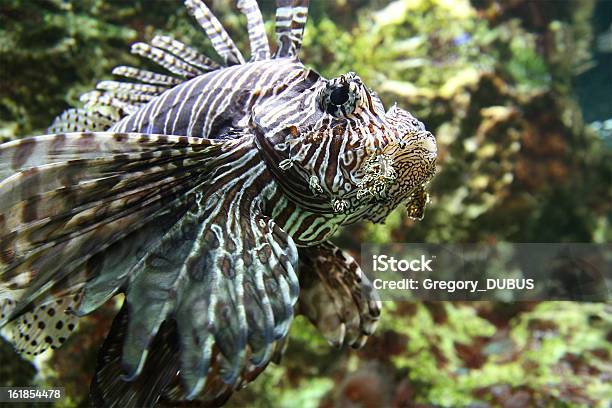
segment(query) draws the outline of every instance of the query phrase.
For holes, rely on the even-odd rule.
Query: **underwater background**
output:
[[[420,119],[437,136],[439,172],[430,188],[431,202],[422,221],[412,221],[402,209],[394,212],[384,225],[359,224],[345,229],[333,240],[358,258],[362,243],[413,242],[446,243],[489,242],[610,242],[612,214],[612,1],[442,0],[313,0],[301,60],[328,78],[354,70],[379,94],[388,108],[394,101]],[[612,304],[606,303],[550,302],[385,302],[380,327],[361,351],[332,349],[305,319],[297,317],[282,365],[269,367],[252,385],[230,398],[229,407],[397,407],[442,406],[446,407],[609,406],[612,402]],[[110,79],[113,66],[144,64],[128,52],[130,43],[149,40],[156,34],[169,34],[214,56],[212,49],[179,1],[39,0],[0,0],[0,141],[43,133],[51,120],[102,79]],[[0,386],[49,385],[65,387],[68,397],[57,406],[87,406],[87,395],[97,353],[116,311],[114,303],[81,321],[80,330],[62,349],[29,362],[16,355],[9,343],[0,338]],[[229,0],[207,2],[244,50],[247,42],[244,18]],[[273,1],[260,1],[269,33],[273,33]]]

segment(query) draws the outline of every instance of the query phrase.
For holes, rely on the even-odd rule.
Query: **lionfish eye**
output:
[[[333,105],[340,106],[347,102],[349,99],[349,89],[348,84],[341,86],[334,89],[333,90],[330,95],[330,101]]]
[[[352,114],[355,110],[358,104],[359,98],[359,86],[352,77],[343,76],[341,77],[330,81],[330,82],[322,92],[320,102],[323,110],[332,115],[338,117],[343,117]]]

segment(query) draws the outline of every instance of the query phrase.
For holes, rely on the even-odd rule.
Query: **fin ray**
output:
[[[213,46],[218,54],[222,57],[225,63],[229,65],[240,64],[245,64],[243,56],[219,21],[202,0],[185,0],[185,5],[190,15],[193,16],[204,30],[211,41]]]
[[[257,3],[255,0],[239,0],[237,4],[238,7],[247,18],[247,27],[248,31],[251,55],[251,61],[256,61],[265,60],[270,58],[270,49],[261,12]]]
[[[303,34],[307,19],[309,0],[276,0],[277,7],[275,21],[275,28],[277,39],[278,48],[274,56],[276,58],[293,57],[297,57],[303,41]]]
[[[309,319],[332,345],[338,347],[346,343],[356,348],[360,347],[374,330],[379,319],[381,306],[379,297],[369,281],[357,263],[352,257],[329,242],[325,242],[319,246],[300,249],[300,282],[302,290],[299,305],[299,311]]]

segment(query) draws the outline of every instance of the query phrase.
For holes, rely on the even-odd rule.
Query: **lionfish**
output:
[[[379,97],[353,72],[329,80],[303,65],[299,58],[309,0],[278,0],[275,19],[276,51],[271,50],[256,0],[238,0],[237,7],[246,15],[251,56],[248,62],[202,0],[185,0],[186,8],[202,27],[223,63],[218,63],[185,44],[167,36],[156,36],[149,44],[137,42],[130,50],[167,70],[166,74],[120,65],[112,73],[132,81],[103,81],[82,97],[84,108],[67,110],[53,122],[48,134],[0,144],[0,324],[12,330],[12,341],[20,353],[35,354],[60,346],[76,328],[78,318],[96,310],[120,292],[126,296],[100,351],[89,394],[95,406],[148,406],[190,401],[208,405],[221,405],[232,393],[256,378],[271,361],[278,362],[286,344],[289,327],[295,314],[304,314],[333,345],[360,347],[374,330],[380,314],[379,298],[354,259],[328,241],[338,228],[364,219],[379,223],[403,201],[411,217],[420,218],[427,200],[424,188],[435,172],[436,140],[418,119],[394,105],[386,112]]]

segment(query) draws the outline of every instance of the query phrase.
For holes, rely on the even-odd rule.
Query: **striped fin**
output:
[[[151,45],[167,51],[181,58],[183,61],[201,69],[206,72],[220,68],[219,64],[183,43],[168,36],[157,35],[151,40]]]
[[[148,217],[140,222],[131,224],[124,218],[118,228],[129,231],[128,226],[132,226],[136,231],[118,235],[117,242],[99,247],[99,251],[93,256],[89,253],[85,254],[80,265],[74,266],[66,277],[58,280],[50,290],[36,301],[34,307],[45,304],[76,293],[83,296],[74,309],[75,316],[82,316],[90,313],[105,303],[123,287],[127,279],[139,270],[140,260],[151,250],[156,246],[173,225],[182,217],[186,210],[193,202],[193,195],[187,195],[179,201],[167,201],[167,208],[152,217]],[[22,299],[24,290],[17,288],[32,286],[32,280],[40,277],[29,271],[17,275],[17,279],[6,280],[3,286],[13,288],[8,293],[17,294],[10,299]],[[44,264],[39,260],[38,265],[42,267],[52,267],[54,265]],[[71,237],[78,243],[79,235]],[[32,257],[41,252],[34,250]],[[90,236],[85,231],[85,239]],[[161,189],[157,192],[165,193]]]
[[[118,115],[123,116],[134,113],[140,106],[139,104],[134,104],[123,101],[106,92],[96,91],[91,91],[81,95],[79,100],[83,103],[86,110],[90,110],[98,108],[107,108],[117,112]]]
[[[182,82],[180,79],[170,76],[134,67],[126,66],[117,66],[112,70],[112,74],[118,76],[131,79],[134,79],[143,83],[165,86],[172,86],[180,84]]]
[[[64,292],[71,293],[78,290],[88,281],[95,277],[86,275],[92,270],[84,269],[84,264],[96,254],[101,253],[115,243],[129,236],[131,232],[140,228],[159,217],[169,210],[179,212],[181,203],[177,196],[185,190],[176,185],[173,189],[161,189],[157,191],[158,196],[153,199],[145,200],[138,196],[129,200],[117,199],[94,210],[107,219],[95,219],[83,225],[75,225],[72,232],[61,237],[63,220],[45,222],[41,227],[52,231],[54,235],[49,240],[33,242],[31,251],[21,252],[13,244],[13,236],[17,239],[21,238],[21,231],[17,230],[7,238],[13,256],[5,259],[9,261],[1,278],[12,286],[17,283],[21,285],[28,283],[15,311],[15,316],[21,313],[32,304],[36,304],[51,296]],[[114,211],[109,214],[103,212],[108,206],[124,208],[120,211]],[[92,217],[92,212],[72,216],[69,222],[80,216],[88,218]],[[27,278],[13,279],[26,274]],[[149,196],[153,195],[154,191],[149,191]]]
[[[259,213],[260,201],[268,184],[261,182],[265,168],[252,144],[252,137],[234,143],[233,148],[218,156],[207,179],[195,192],[195,202],[163,236],[134,267],[125,286],[128,317],[122,329],[124,339],[120,358],[117,346],[108,349],[96,376],[96,384],[106,406],[121,406],[130,394],[135,401],[144,396],[143,381],[150,377],[150,367],[156,367],[157,353],[170,356],[158,348],[160,336],[170,341],[166,330],[175,320],[178,344],[165,344],[178,359],[165,361],[172,370],[159,372],[160,381],[166,382],[169,374],[180,372],[180,383],[170,382],[163,398],[178,394],[180,399],[195,399],[202,393],[216,401],[225,397],[244,383],[254,379],[277,353],[288,333],[298,293],[297,266],[297,249],[291,238],[270,219]],[[118,382],[120,372],[127,374]],[[122,389],[116,394],[112,389]]]
[[[78,132],[73,133],[49,134],[11,141],[0,145],[0,181],[16,173],[35,167],[60,162],[66,162],[77,159],[82,161],[91,159],[112,157],[121,153],[142,153],[160,148],[165,146],[179,149],[183,147],[197,145],[203,146],[219,144],[221,143],[200,138],[191,138],[184,136],[173,136],[154,134],[103,132]]]
[[[114,117],[113,125],[124,116],[131,114],[135,112],[144,105],[157,97],[158,95],[146,91],[136,90],[136,88],[145,87],[154,85],[125,83],[116,82],[122,86],[115,86],[113,90],[106,91],[100,90],[91,91],[80,96],[80,101],[84,103],[84,110],[91,112],[95,112],[103,110],[109,111]],[[99,87],[111,87],[109,84],[116,81],[104,81],[98,84]],[[105,130],[111,129],[109,128],[97,129],[80,128],[72,131]],[[130,86],[135,89],[129,90]],[[62,128],[57,131],[63,131]]]
[[[117,90],[106,92],[105,95],[123,102],[129,103],[129,104],[134,106],[139,107],[147,103],[156,98],[157,95],[146,92],[139,91],[133,90],[132,91],[121,89],[117,89]]]
[[[82,289],[83,299],[76,312],[79,316],[88,314],[95,310],[106,302],[120,289],[124,287],[127,280],[139,267],[141,260],[158,246],[174,225],[181,220],[193,201],[194,195],[184,197],[182,206],[176,208],[172,211],[166,211],[164,215],[145,225],[122,240],[112,245],[102,253],[92,258],[85,266],[87,276],[97,276],[85,284]]]
[[[108,129],[114,124],[115,120],[109,115],[105,115],[99,112],[95,111],[80,109],[68,109],[56,118],[48,129],[49,133],[76,132],[99,131],[103,131]]]
[[[277,4],[276,17],[275,21],[276,25],[275,29],[277,38],[278,49],[273,57],[280,58],[297,56],[302,45],[304,28],[306,24],[308,13],[308,8],[309,0],[277,0]]]
[[[126,302],[116,317],[108,336],[99,352],[97,365],[91,385],[90,396],[94,405],[112,408],[133,408],[155,406],[159,402],[161,406],[172,405],[177,401],[186,400],[185,390],[181,383],[179,373],[180,339],[175,320],[167,320],[161,325],[158,333],[151,343],[149,355],[155,357],[146,359],[141,375],[131,381],[125,381],[121,362],[122,358],[122,347],[124,343],[130,317]],[[225,384],[219,376],[219,369],[216,363],[219,352],[216,348],[213,352],[213,365],[208,376],[205,387],[194,403],[209,406],[220,406],[227,401],[235,389],[255,379],[266,368],[247,365],[241,375],[240,385]],[[273,355],[277,356],[283,353],[286,337],[275,343]]]
[[[6,218],[4,227],[13,232],[7,242],[11,244],[12,259],[11,264],[17,265],[21,257],[27,255],[32,257],[37,249],[45,250],[45,243],[57,239],[67,239],[72,233],[76,236],[104,222],[106,218],[121,214],[120,204],[132,205],[140,199],[147,200],[170,190],[187,177],[176,175],[173,180],[163,176],[179,167],[175,161],[183,159],[178,155],[174,160],[161,159],[142,161],[139,166],[149,165],[149,169],[137,171],[130,171],[124,160],[138,160],[138,154],[132,154],[131,157],[123,157],[119,160],[125,164],[114,164],[108,159],[74,166],[61,164],[37,168],[37,172],[28,172],[33,176],[25,177],[18,176],[8,179],[0,185],[7,192],[1,195],[3,200],[2,205]],[[90,169],[92,179],[80,180],[86,177],[79,174],[65,176],[63,175]],[[66,186],[64,182],[55,180],[59,177],[71,177],[72,186]],[[191,170],[192,165],[180,167],[184,170]],[[53,229],[54,224],[58,224],[62,228]],[[23,190],[23,185],[31,185]],[[47,192],[35,193],[42,190]]]
[[[227,65],[244,64],[245,62],[243,56],[217,18],[211,12],[202,0],[185,0],[185,5],[190,15],[193,16],[204,30],[211,41],[213,46],[218,54],[222,57],[224,61]]]
[[[191,78],[203,74],[203,71],[183,61],[182,60],[166,51],[142,42],[137,42],[132,45],[131,50],[132,53],[151,60],[165,69],[176,75],[186,78]]]
[[[251,61],[256,61],[265,60],[270,58],[270,50],[267,36],[261,12],[257,3],[255,0],[239,0],[237,4],[238,7],[247,18],[247,22],[251,55]]]
[[[106,80],[108,81],[100,81],[96,86],[97,89],[107,91],[113,91],[134,92],[147,94],[154,95],[158,95],[168,89],[167,87],[156,85],[136,83],[132,83]]]
[[[199,234],[199,226],[198,207],[194,206],[164,235],[157,245],[148,252],[139,263],[138,268],[147,273],[138,276],[130,281],[127,290],[127,302],[129,314],[136,317],[129,320],[122,355],[122,365],[131,379],[138,377],[145,362],[147,355],[146,351],[162,324],[177,307],[177,295],[181,290],[180,286],[186,259],[194,246],[198,246],[195,242]]]
[[[76,290],[91,277],[85,274],[76,281],[69,282],[62,280],[81,270],[84,263],[113,244],[167,211],[178,211],[186,202],[186,192],[205,179],[210,160],[204,160],[220,142],[161,135],[100,133],[52,135],[0,145],[2,164],[8,159],[10,176],[0,183],[1,226],[0,235],[0,279],[10,290],[25,289],[14,312],[18,314],[33,302],[40,300],[57,284],[67,285]]]
[[[301,292],[298,310],[308,318],[331,344],[337,347],[348,344],[355,348],[360,348],[374,331],[380,315],[381,307],[379,298],[375,290],[357,263],[352,257],[329,242],[325,243],[318,246],[305,248],[300,248],[300,280]]]
[[[95,374],[92,380],[90,390],[90,396],[93,406],[113,408],[128,408],[151,407],[156,406],[166,387],[173,381],[177,382],[179,348],[178,335],[175,322],[171,320],[164,322],[150,347],[152,358],[147,359],[142,375],[132,381],[125,381],[121,364],[122,356],[122,350],[130,318],[135,319],[134,315],[129,313],[127,303],[125,301],[122,308],[115,318],[111,328],[98,354],[98,359]]]
[[[158,337],[167,337],[166,328],[171,314],[177,322],[178,344],[166,344],[178,358],[172,366],[175,373],[180,369],[181,381],[172,399],[193,399],[202,394],[208,400],[217,400],[237,389],[240,384],[252,381],[278,352],[278,346],[287,334],[297,291],[291,278],[296,252],[291,242],[279,235],[280,231],[267,221],[253,223],[270,229],[263,241],[256,240],[244,249],[252,252],[253,263],[240,268],[239,258],[234,258],[231,253],[219,258],[216,253],[229,247],[211,229],[193,227],[183,228],[143,261],[147,266],[147,274],[139,274],[137,280],[129,285],[127,296],[129,314],[137,317],[128,321],[123,346],[120,365],[115,362],[115,374],[119,367],[127,371],[129,383],[120,382],[114,386],[124,387],[121,395],[128,393],[142,396],[142,376],[146,379],[158,356]],[[204,231],[204,242],[191,240],[185,234],[200,234]],[[274,243],[271,248],[261,245],[267,242]],[[120,405],[107,399],[108,406]],[[188,259],[182,259],[186,250]]]
[[[171,315],[176,319],[181,342],[180,371],[188,399],[193,399],[205,388],[208,374],[214,362],[219,366],[218,375],[224,384],[236,384],[248,362],[259,367],[266,364],[272,356],[275,341],[287,335],[297,295],[297,282],[295,274],[296,250],[292,240],[270,220],[253,212],[257,207],[243,190],[257,179],[262,170],[246,172],[242,165],[258,162],[251,152],[219,169],[225,176],[201,194],[206,197],[214,191],[218,194],[217,200],[203,200],[199,205],[199,211],[186,215],[185,223],[170,233],[158,249],[151,252],[142,262],[147,265],[147,273],[139,275],[127,288],[127,297],[130,311],[140,317],[138,322],[130,321],[123,353],[123,365],[131,379],[140,375],[145,364],[150,344],[162,322]],[[215,346],[219,349],[217,357],[213,360]],[[232,222],[227,224],[228,215]]]
[[[3,213],[7,216],[4,221],[2,277],[11,289],[22,287],[39,274],[51,274],[53,270],[65,269],[59,260],[48,257],[48,252],[61,251],[63,264],[68,264],[72,255],[80,253],[83,249],[76,244],[88,237],[99,238],[111,234],[113,238],[106,238],[101,243],[104,247],[129,233],[128,224],[142,225],[166,205],[173,205],[172,199],[199,179],[185,175],[198,164],[185,164],[180,156],[170,162],[162,159],[137,162],[138,171],[131,170],[125,163],[138,159],[136,154],[133,159],[105,159],[79,165],[74,168],[70,165],[52,166],[54,171],[47,175],[44,168],[38,168],[36,191],[30,178],[19,177],[6,179],[1,185]],[[65,186],[55,181],[61,174],[75,172],[70,178],[71,186]],[[86,252],[73,261],[83,263],[97,252]],[[123,229],[112,232],[109,228],[123,223],[127,226]],[[86,171],[91,174],[92,181],[78,181],[87,178],[80,175]],[[99,177],[106,173],[112,173],[112,177]],[[24,201],[16,202],[21,196]],[[93,241],[86,245],[96,245]],[[31,279],[23,279],[24,274]],[[206,166],[200,165],[201,171]]]

